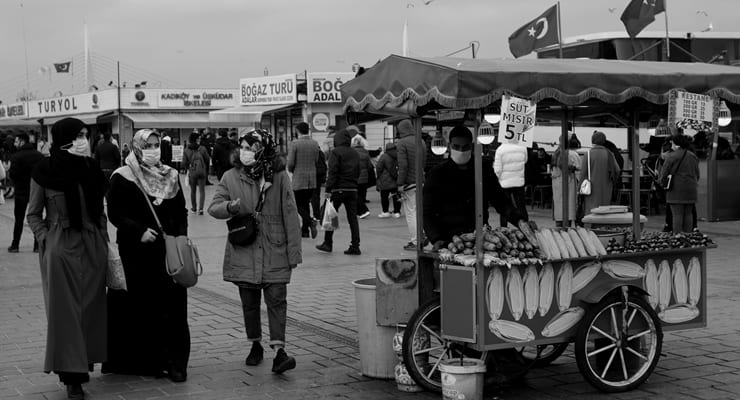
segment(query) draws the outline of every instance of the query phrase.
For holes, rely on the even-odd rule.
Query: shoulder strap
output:
[[[163,234],[164,230],[153,207],[152,203],[149,199],[149,197],[146,193],[141,185],[140,185],[138,181],[134,182],[144,196],[147,203],[153,215],[158,227]]]
[[[590,151],[591,151],[590,149],[587,153],[587,164],[588,178],[589,182],[591,180],[590,165]]]
[[[675,174],[677,170],[680,166],[685,156],[688,151],[689,150],[683,149],[684,152],[679,162],[672,170],[671,174]]]

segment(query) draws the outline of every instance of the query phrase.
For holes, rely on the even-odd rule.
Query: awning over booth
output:
[[[182,128],[228,127],[231,125],[215,123],[210,120],[207,111],[201,112],[125,112],[123,115],[132,120],[136,129],[143,128],[165,129]]]
[[[212,122],[224,124],[231,124],[231,126],[250,126],[260,122],[264,113],[277,111],[289,108],[297,103],[288,103],[286,104],[265,105],[239,106],[210,112],[209,117]]]
[[[50,126],[59,121],[66,118],[74,118],[80,120],[87,125],[96,125],[99,117],[105,116],[113,113],[113,111],[105,111],[105,112],[85,114],[60,116],[57,117],[43,118],[43,124],[49,126]]]

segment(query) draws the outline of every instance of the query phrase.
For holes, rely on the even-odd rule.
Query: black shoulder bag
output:
[[[249,213],[249,214],[232,217],[227,221],[228,235],[228,240],[232,245],[245,247],[251,244],[256,240],[259,230],[259,222],[256,217],[260,214],[263,207],[264,199],[264,190],[261,190],[260,193],[258,203],[254,214]]]

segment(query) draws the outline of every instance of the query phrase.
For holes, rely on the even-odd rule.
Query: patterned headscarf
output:
[[[255,163],[251,165],[247,166],[242,165],[245,174],[257,182],[263,175],[266,182],[272,182],[273,178],[273,164],[277,155],[276,144],[272,136],[267,130],[257,129],[249,132],[244,136],[239,139],[240,147],[244,140],[250,147],[255,143],[260,143],[260,149],[255,152]]]
[[[142,162],[143,149],[151,135],[159,136],[158,132],[148,129],[143,129],[136,132],[133,138],[131,151],[125,161],[126,165],[130,168],[134,176],[140,185],[148,195],[155,197],[155,204],[160,204],[165,199],[170,199],[176,196],[179,189],[179,176],[178,171],[160,162],[156,165],[150,166]]]

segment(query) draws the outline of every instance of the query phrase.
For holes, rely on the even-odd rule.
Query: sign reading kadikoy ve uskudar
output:
[[[499,125],[498,142],[516,144],[525,147],[530,147],[533,142],[533,131],[536,121],[536,104],[527,99],[524,99],[511,96],[503,96],[501,104],[501,119]]]

